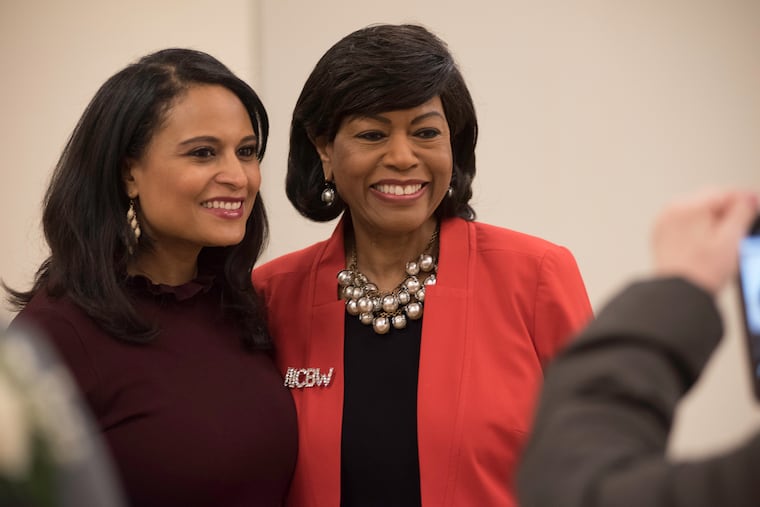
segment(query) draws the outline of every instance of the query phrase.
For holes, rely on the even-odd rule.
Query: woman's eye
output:
[[[197,158],[208,158],[214,156],[214,151],[210,148],[206,147],[202,147],[191,151],[190,155]]]
[[[363,132],[357,135],[358,138],[370,141],[379,141],[385,137],[383,133],[378,131],[369,131],[367,132]]]
[[[256,147],[254,146],[245,146],[240,148],[239,148],[237,152],[239,157],[246,158],[250,158],[255,157],[257,153],[256,151]]]
[[[416,132],[416,135],[424,139],[431,139],[436,137],[440,135],[440,131],[437,129],[430,128],[426,129],[423,129]]]

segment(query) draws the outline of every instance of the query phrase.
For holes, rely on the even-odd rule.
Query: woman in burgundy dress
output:
[[[31,291],[11,291],[11,299],[21,311],[11,326],[32,326],[54,343],[75,378],[109,446],[129,501],[136,506],[281,506],[293,471],[297,445],[295,412],[292,399],[271,359],[271,342],[248,274],[268,234],[265,210],[259,194],[260,177],[259,164],[266,150],[268,116],[256,93],[215,58],[198,51],[169,48],[147,56],[112,76],[99,90],[78,123],[55,169],[44,203],[43,226],[50,253],[37,272]]]

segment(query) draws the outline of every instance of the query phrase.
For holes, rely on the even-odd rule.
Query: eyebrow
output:
[[[431,112],[424,113],[414,118],[411,122],[413,125],[423,121],[428,118],[436,116],[442,118],[444,116],[438,111],[429,111]],[[383,116],[375,114],[370,114],[366,115],[360,115],[356,118],[367,118],[388,124],[392,121]]]
[[[178,146],[184,146],[197,143],[206,143],[219,144],[220,140],[216,137],[212,136],[197,136],[180,142]],[[256,142],[258,138],[254,135],[250,135],[241,139],[238,144],[243,144],[249,142]]]

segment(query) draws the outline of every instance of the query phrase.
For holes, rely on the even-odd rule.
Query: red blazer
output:
[[[568,250],[538,238],[500,228],[456,218],[441,223],[437,284],[427,288],[423,321],[418,384],[418,437],[422,503],[424,507],[463,506],[514,506],[513,477],[518,454],[530,428],[536,395],[543,377],[542,368],[591,316],[590,304],[575,260]],[[331,507],[339,505],[343,390],[344,302],[337,299],[337,273],[345,267],[342,221],[329,239],[272,261],[254,270],[253,282],[266,301],[270,330],[276,345],[277,363],[284,377],[289,367],[303,370],[291,385],[299,420],[299,455],[287,505],[294,507]],[[313,368],[319,368],[322,378],[333,368],[329,385],[316,384]]]

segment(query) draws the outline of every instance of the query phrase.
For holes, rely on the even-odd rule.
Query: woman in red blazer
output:
[[[546,364],[592,313],[578,268],[569,250],[538,238],[476,222],[469,202],[474,174],[477,121],[469,91],[444,42],[419,25],[375,25],[350,34],[327,51],[308,78],[294,111],[286,187],[289,199],[301,213],[312,220],[327,221],[343,215],[331,238],[255,269],[252,280],[266,302],[270,330],[277,348],[278,365],[295,399],[299,418],[299,458],[289,497],[291,506],[515,506],[512,478],[518,453],[530,428],[534,402]]]

